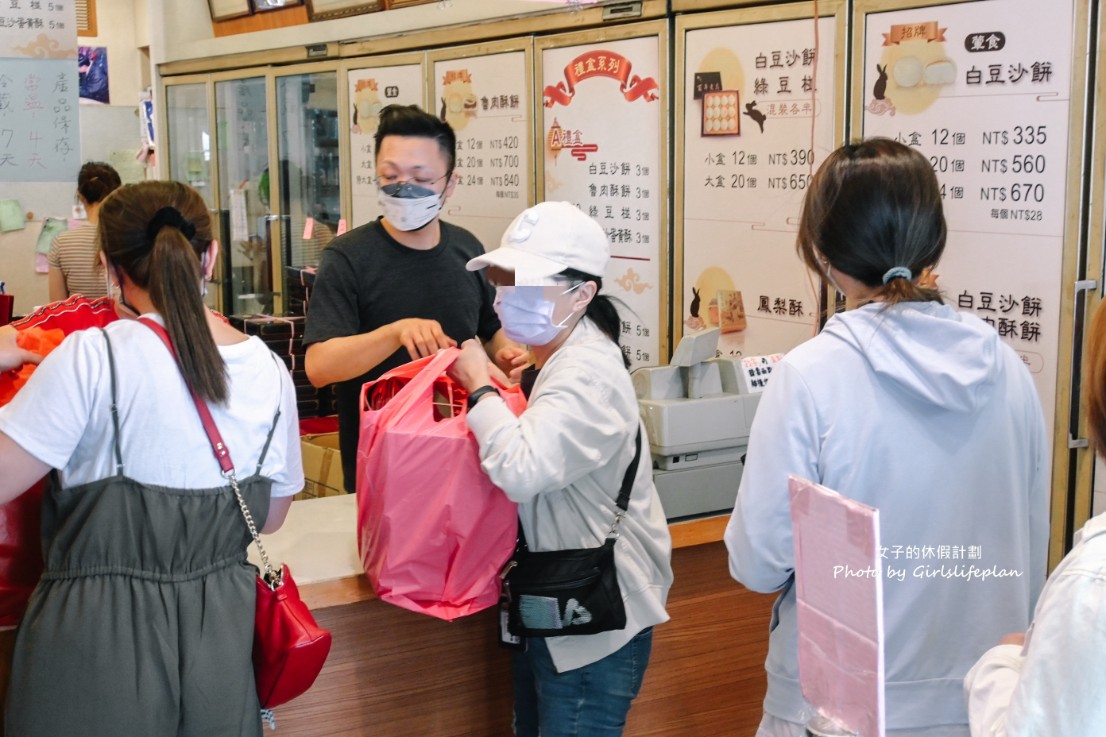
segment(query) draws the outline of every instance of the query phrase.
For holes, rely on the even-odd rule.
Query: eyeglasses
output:
[[[376,178],[376,185],[381,188],[398,185],[405,187],[415,186],[428,189],[438,182],[449,177],[452,172],[448,172],[439,178],[417,177],[413,177],[402,181],[398,176],[390,175],[378,175]]]

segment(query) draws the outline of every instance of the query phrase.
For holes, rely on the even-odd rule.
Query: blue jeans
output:
[[[561,673],[557,673],[544,638],[526,638],[526,649],[515,653],[513,662],[514,694],[514,732],[517,737],[621,737],[632,701],[639,692],[651,653],[653,632],[651,627],[645,629],[619,650],[590,665]]]

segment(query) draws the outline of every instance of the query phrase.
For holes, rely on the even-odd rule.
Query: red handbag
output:
[[[261,708],[268,710],[287,702],[306,692],[317,678],[329,653],[332,642],[331,633],[319,627],[302,599],[286,564],[278,572],[274,570],[261,543],[255,522],[238,487],[234,467],[207,405],[192,391],[194,402],[224,476],[230,483],[248,528],[260,554],[264,571],[257,576],[253,660],[256,684]],[[145,318],[139,319],[157,334],[175,356],[169,335],[161,325]]]

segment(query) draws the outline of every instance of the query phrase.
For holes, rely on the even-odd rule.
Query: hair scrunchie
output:
[[[897,266],[886,271],[882,278],[882,283],[885,285],[889,283],[893,279],[901,277],[911,281],[912,277],[912,273],[910,269],[904,266]]]
[[[168,225],[175,227],[190,241],[196,233],[196,227],[188,220],[174,207],[166,206],[157,211],[149,222],[146,233],[148,240],[152,243],[162,228]]]

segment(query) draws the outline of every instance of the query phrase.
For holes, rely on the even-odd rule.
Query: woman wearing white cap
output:
[[[530,551],[555,551],[600,547],[620,514],[615,501],[624,485],[630,495],[619,525],[614,557],[626,626],[593,634],[570,634],[580,618],[567,611],[563,617],[563,636],[524,637],[514,659],[515,734],[522,737],[620,736],[632,701],[639,691],[652,644],[652,627],[669,619],[664,607],[672,581],[671,540],[648,460],[648,444],[625,359],[619,346],[620,318],[610,298],[598,294],[609,258],[609,246],[603,228],[568,202],[546,202],[526,210],[516,218],[503,237],[500,248],[469,261],[469,270],[484,268],[497,291],[495,307],[508,337],[531,348],[534,364],[523,372],[522,384],[530,400],[526,411],[516,418],[491,386],[487,355],[475,340],[467,341],[451,373],[469,391],[468,423],[479,444],[482,467],[498,487],[519,504],[520,527]],[[547,626],[561,627],[555,615]],[[646,461],[640,463],[639,441]]]

